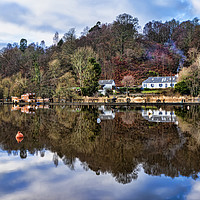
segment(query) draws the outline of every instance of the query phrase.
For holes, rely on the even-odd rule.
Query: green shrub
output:
[[[128,88],[129,93],[134,93],[141,92],[142,89],[137,87],[130,87],[132,88]],[[127,90],[127,88],[125,87],[121,87],[117,90],[119,90],[120,94],[125,94]]]
[[[104,95],[100,93],[98,96],[101,97],[105,96]]]
[[[114,94],[113,93],[113,90],[111,89],[106,89],[106,93],[110,95]]]
[[[126,87],[121,87],[117,90],[119,90],[120,94],[124,94],[126,91]]]
[[[182,95],[189,95],[190,93],[190,91],[188,87],[185,82],[186,81],[180,81],[182,82],[178,82],[175,86],[175,92],[177,92],[181,94]]]
[[[153,71],[149,71],[148,74],[149,76],[153,76],[154,77],[159,75],[158,72]]]
[[[151,91],[153,89],[148,88],[144,88],[143,91]]]
[[[137,93],[142,91],[142,88],[140,88],[136,87],[135,90],[136,94]]]

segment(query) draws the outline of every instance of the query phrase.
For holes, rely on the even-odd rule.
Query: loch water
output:
[[[82,106],[27,106],[21,107],[20,106],[0,106],[0,199],[7,200],[33,200],[37,199],[48,200],[125,200],[134,199],[138,200],[182,199],[192,200],[200,198],[200,106],[194,106],[130,107]],[[16,135],[19,130],[24,136],[21,140],[16,139]]]

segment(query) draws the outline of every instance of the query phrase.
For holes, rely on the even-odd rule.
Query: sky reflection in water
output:
[[[1,185],[0,192],[1,199],[9,200],[12,199],[77,199],[152,199],[198,199],[200,192],[200,181],[195,181],[190,178],[181,177],[172,179],[163,175],[159,177],[155,176],[150,176],[144,173],[142,166],[141,165],[137,180],[125,185],[116,182],[111,175],[105,174],[97,176],[94,171],[88,170],[87,172],[81,167],[81,162],[77,159],[75,163],[75,170],[72,171],[64,165],[59,158],[59,164],[56,168],[52,161],[53,153],[49,151],[46,152],[44,157],[36,156],[28,156],[26,160],[22,160],[19,156],[14,156],[12,155],[8,157],[7,153],[1,151],[0,180]]]
[[[116,179],[115,175],[116,173],[111,162],[109,171],[106,167],[98,173],[90,160],[86,163],[87,158],[84,158],[84,151],[77,153],[78,156],[82,154],[81,160],[76,157],[73,162],[73,167],[68,166],[63,162],[65,155],[59,156],[50,150],[45,150],[40,148],[40,153],[31,153],[28,150],[26,159],[20,159],[20,152],[12,143],[14,140],[9,144],[5,143],[5,141],[1,141],[3,148],[9,148],[6,150],[0,150],[0,198],[6,200],[31,199],[62,199],[79,200],[77,199],[91,200],[130,199],[189,199],[187,200],[199,199],[200,193],[200,181],[198,177],[196,180],[191,177],[181,176],[173,178],[164,174],[155,176],[155,173],[144,173],[150,169],[140,163],[136,166],[137,172],[137,178],[126,184],[119,183]],[[126,117],[139,117],[134,113],[124,116],[122,112],[121,119],[128,123],[127,127],[131,127],[131,120]],[[23,143],[28,142],[26,136],[21,145],[17,144],[21,148]],[[149,124],[148,125],[151,129],[155,125]],[[2,134],[3,128],[3,124],[0,130],[1,135]],[[146,121],[140,117],[141,123]],[[127,136],[123,139],[128,140],[130,136]],[[126,164],[124,173],[128,170]],[[69,148],[71,144],[66,143],[67,147]],[[95,135],[96,139],[102,135]],[[103,117],[100,122],[104,124]],[[57,156],[57,160],[55,162],[55,155]],[[61,141],[60,146],[64,145]],[[116,117],[111,120],[117,120]],[[65,151],[63,146],[62,148],[63,152]],[[44,155],[40,155],[41,151]],[[93,142],[93,137],[90,142]],[[104,129],[102,125],[101,130]],[[150,163],[153,165],[157,163]],[[151,170],[155,169],[153,166]],[[97,115],[95,119],[99,116]]]

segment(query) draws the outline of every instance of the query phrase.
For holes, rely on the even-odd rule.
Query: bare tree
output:
[[[129,75],[128,76],[124,76],[123,81],[122,79],[122,83],[126,88],[126,92],[129,97],[128,92],[128,87],[131,87],[132,86],[133,88],[134,84],[134,80],[133,76]]]

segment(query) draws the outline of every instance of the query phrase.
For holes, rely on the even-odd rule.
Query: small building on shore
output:
[[[107,89],[108,90],[112,90],[115,86],[115,81],[113,80],[99,80],[99,82],[98,82],[100,86],[100,90],[98,90],[101,94],[105,95]]]
[[[28,93],[21,95],[21,100],[25,102],[31,102],[35,101],[36,96],[35,93]]]
[[[35,102],[40,103],[44,103],[49,102],[49,98],[45,98],[37,97],[36,99],[36,94],[34,93],[27,93],[22,95],[21,94],[21,98],[17,97],[13,97],[12,95],[12,102],[15,103],[37,103]]]
[[[150,77],[144,81],[142,82],[142,86],[143,88],[156,89],[162,89],[167,88],[174,87],[177,82],[177,78],[179,77],[176,76],[169,76],[165,77]]]

